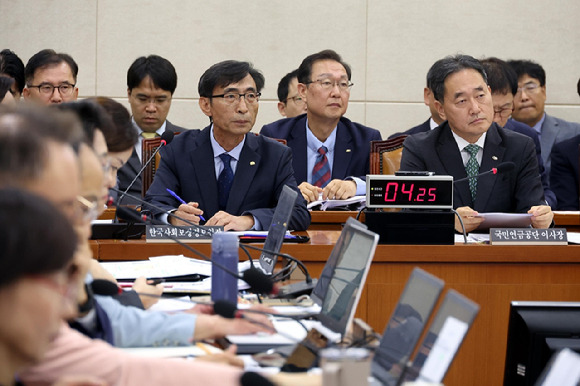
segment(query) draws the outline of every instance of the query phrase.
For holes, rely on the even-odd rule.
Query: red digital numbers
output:
[[[417,202],[432,202],[436,201],[436,194],[437,188],[423,188],[425,187],[418,188],[418,193],[413,200],[415,184],[411,182],[410,186],[405,184],[406,183],[399,184],[399,182],[387,182],[385,189],[384,201],[392,203],[410,203],[414,201]],[[397,198],[399,188],[402,194],[397,201]]]
[[[396,182],[388,182],[386,186],[385,198],[385,202],[395,202],[398,190],[399,184]],[[392,185],[394,188],[394,192],[392,192],[392,196],[390,199],[389,195],[391,188]]]
[[[436,200],[436,188],[430,188],[428,192],[429,196],[429,197],[428,201],[431,202]]]

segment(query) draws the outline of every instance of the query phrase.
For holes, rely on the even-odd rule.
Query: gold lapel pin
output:
[[[351,149],[346,149],[347,154],[348,153],[351,152]]]
[[[497,161],[498,159],[498,157],[496,156],[492,156],[492,160]]]
[[[250,166],[254,166],[255,165],[255,161],[250,161]]]

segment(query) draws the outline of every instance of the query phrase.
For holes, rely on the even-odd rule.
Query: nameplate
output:
[[[567,232],[565,228],[552,228],[546,229],[524,228],[490,228],[490,243],[498,245],[568,245]]]
[[[224,231],[223,226],[183,226],[161,225],[146,225],[146,242],[160,242],[175,241],[176,239],[182,242],[211,242],[212,237],[215,233]]]

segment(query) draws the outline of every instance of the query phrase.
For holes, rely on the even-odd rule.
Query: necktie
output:
[[[474,144],[468,144],[464,149],[471,155],[465,167],[468,177],[473,177],[468,180],[473,203],[476,198],[477,184],[477,178],[475,177],[479,172],[479,165],[477,161],[477,154],[479,150],[479,146]]]
[[[227,203],[234,176],[234,174],[230,164],[232,158],[228,153],[223,153],[219,155],[219,156],[223,163],[224,167],[218,178],[218,198],[219,206],[220,210],[225,210]]]
[[[328,150],[325,146],[321,146],[318,150],[319,155],[317,156],[315,165],[314,166],[312,174],[313,185],[323,188],[327,185],[330,180],[331,174],[330,169],[326,155]]]
[[[141,135],[144,139],[149,139],[154,138],[159,136],[160,135],[155,132],[151,133],[147,132],[142,132]]]

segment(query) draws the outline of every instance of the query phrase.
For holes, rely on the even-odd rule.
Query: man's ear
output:
[[[298,83],[297,86],[297,90],[301,98],[306,102],[307,89],[307,85],[306,85],[302,83]]]
[[[129,99],[131,96],[131,92],[132,90],[128,88],[127,91],[127,95]]]
[[[212,117],[211,107],[211,103],[210,98],[204,97],[200,97],[199,102],[199,104],[200,108],[205,115],[209,117]]]
[[[434,102],[435,107],[437,110],[440,116],[443,120],[447,120],[443,107],[442,103],[435,99]]]
[[[431,94],[431,90],[427,87],[425,87],[424,90],[424,104],[427,106],[431,105],[430,104],[429,98]]]
[[[278,102],[277,106],[280,114],[285,117],[286,117],[286,113],[285,111],[286,105],[282,102]]]

